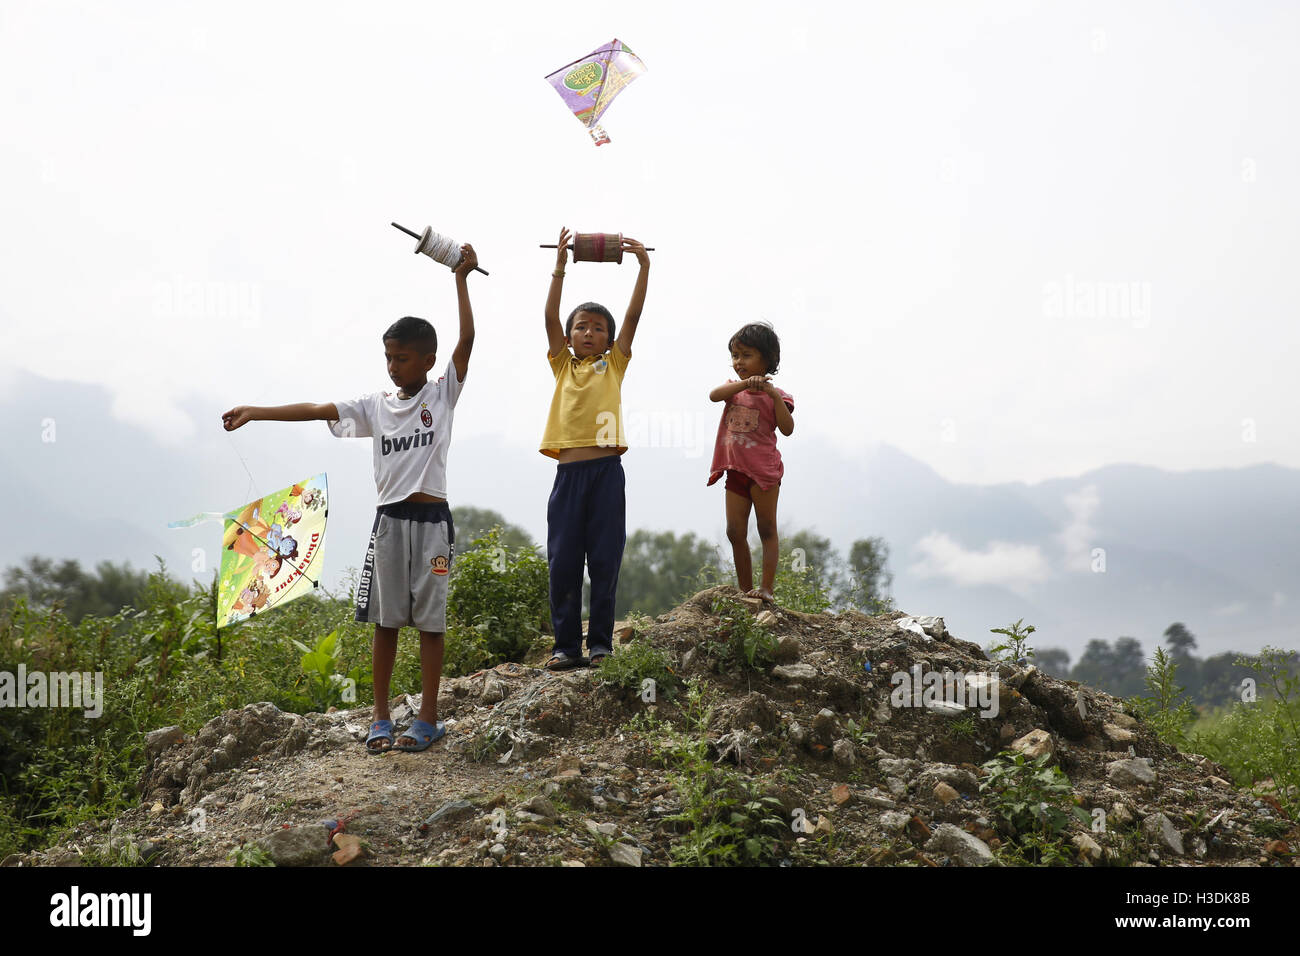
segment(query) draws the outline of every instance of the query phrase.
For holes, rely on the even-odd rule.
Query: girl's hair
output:
[[[611,345],[615,338],[615,320],[607,308],[595,302],[586,302],[573,309],[568,318],[565,325],[565,336],[570,337],[573,323],[577,314],[584,311],[603,316],[607,325],[609,336],[608,340]]]
[[[402,345],[412,345],[426,354],[431,354],[437,352],[437,340],[436,333],[431,324],[423,319],[411,316],[407,316],[400,319],[389,327],[382,336],[384,341],[393,340]]]
[[[779,366],[780,352],[780,343],[777,335],[770,324],[762,322],[747,324],[731,337],[728,343],[728,350],[737,345],[742,345],[758,350],[767,367],[767,374],[775,374]]]

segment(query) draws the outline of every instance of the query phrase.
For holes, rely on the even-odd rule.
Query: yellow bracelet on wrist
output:
[[[564,278],[565,274],[564,271],[556,269],[552,274],[553,278]]]

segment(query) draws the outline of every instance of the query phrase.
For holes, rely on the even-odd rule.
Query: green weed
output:
[[[745,605],[733,599],[720,597],[712,603],[712,613],[720,619],[711,640],[705,640],[702,644],[703,651],[723,667],[738,664],[743,664],[753,670],[764,670],[772,664],[777,641],[764,625],[758,623]]]
[[[1177,662],[1162,648],[1157,648],[1153,656],[1153,660],[1146,670],[1144,681],[1152,696],[1132,699],[1132,710],[1152,727],[1159,739],[1181,749],[1188,747],[1187,729],[1196,719],[1196,710],[1185,697],[1185,689],[1176,683]]]
[[[1004,635],[1005,640],[991,644],[988,650],[990,660],[1014,663],[1032,658],[1035,652],[1027,643],[1028,637],[1037,629],[1032,625],[1023,626],[1023,618],[1003,628],[990,629],[991,633]]]
[[[270,855],[262,848],[250,843],[245,843],[231,850],[228,857],[236,867],[269,867],[275,865]]]
[[[782,836],[787,832],[780,801],[764,792],[761,786],[726,766],[716,764],[710,759],[707,731],[712,712],[704,685],[693,681],[688,685],[683,713],[687,727],[686,733],[672,733],[660,750],[674,770],[670,777],[681,803],[682,811],[666,819],[686,825],[684,835],[669,851],[675,865],[701,866],[758,865],[773,863],[779,856]]]
[[[994,815],[1003,821],[1022,853],[1031,861],[1048,865],[1070,851],[1065,849],[1055,850],[1052,845],[1059,843],[1072,817],[1089,825],[1092,819],[1084,808],[1073,805],[1071,783],[1059,767],[1048,767],[1049,755],[1044,755],[1031,762],[1022,753],[1005,751],[983,765],[989,774],[980,784],[980,790],[990,795]]]
[[[624,688],[638,694],[643,693],[646,680],[652,680],[656,698],[661,695],[670,701],[681,687],[681,680],[673,670],[668,654],[644,641],[636,641],[622,647],[617,654],[608,655],[596,668],[596,679],[602,684]]]

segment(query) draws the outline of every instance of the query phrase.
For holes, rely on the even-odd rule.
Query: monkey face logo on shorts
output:
[[[438,555],[431,559],[431,574],[444,575],[448,574],[449,567],[449,561],[447,556],[443,555]]]
[[[428,408],[427,403],[422,403],[421,407],[422,409],[420,417],[423,425],[427,428],[431,427],[433,422],[432,415]]]

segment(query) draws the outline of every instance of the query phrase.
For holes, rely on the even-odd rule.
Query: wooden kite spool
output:
[[[622,234],[609,234],[601,233],[587,234],[577,233],[574,238],[572,246],[574,262],[612,262],[621,264],[623,256]]]
[[[574,262],[611,262],[621,264],[623,258],[622,233],[615,234],[595,233],[589,234],[577,233],[568,248],[572,249]],[[541,244],[540,248],[556,248],[556,244]],[[646,251],[654,251],[654,247],[646,247]]]

